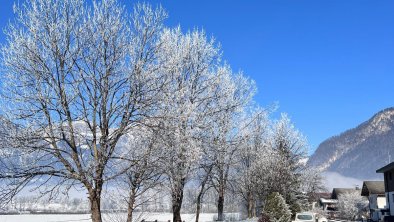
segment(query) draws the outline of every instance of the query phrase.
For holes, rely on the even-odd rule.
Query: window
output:
[[[392,180],[392,172],[389,172],[389,180]]]
[[[298,220],[312,220],[313,218],[314,217],[310,214],[298,214],[297,217]]]

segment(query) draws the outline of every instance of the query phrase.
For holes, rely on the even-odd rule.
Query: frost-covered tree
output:
[[[230,117],[225,116],[216,122],[217,125],[213,128],[212,133],[214,137],[210,145],[212,148],[212,152],[211,156],[214,162],[212,171],[211,180],[214,187],[218,194],[217,206],[218,212],[218,221],[224,220],[223,214],[224,212],[225,195],[229,181],[231,178],[231,170],[234,165],[235,161],[235,157],[238,147],[239,139],[236,134],[234,136],[233,122]]]
[[[199,135],[205,126],[204,118],[212,112],[211,105],[213,101],[216,97],[213,91],[218,83],[215,68],[217,64],[218,49],[215,47],[214,42],[207,39],[204,32],[199,31],[195,31],[184,34],[179,27],[174,29],[166,29],[161,37],[162,45],[162,51],[159,60],[162,65],[160,71],[165,74],[165,84],[161,96],[160,111],[163,118],[159,119],[161,129],[159,138],[162,143],[163,151],[162,166],[166,174],[172,198],[173,221],[181,221],[180,212],[182,206],[184,187],[190,177],[191,173],[195,168],[199,161],[202,144]]]
[[[274,190],[280,193],[285,198],[287,203],[289,204],[293,214],[300,210],[300,204],[298,201],[298,197],[301,191],[301,178],[302,172],[305,168],[304,160],[307,152],[307,145],[306,140],[302,134],[295,128],[286,114],[282,114],[281,118],[273,125],[272,148],[277,154],[277,169],[273,172],[277,174],[274,176],[275,185]]]
[[[4,70],[0,78],[2,100],[0,134],[0,180],[0,200],[9,200],[24,188],[33,186],[43,195],[55,196],[75,188],[87,190],[93,222],[101,222],[101,197],[106,185],[120,192],[119,196],[128,210],[128,221],[132,220],[133,211],[140,203],[143,208],[150,198],[155,186],[164,179],[170,191],[174,221],[182,221],[180,217],[184,188],[189,179],[198,175],[201,187],[196,199],[199,204],[207,188],[212,187],[217,191],[218,219],[222,221],[226,192],[237,185],[239,192],[248,204],[249,217],[254,216],[254,210],[271,192],[280,192],[290,204],[292,192],[299,191],[301,166],[305,145],[303,137],[294,127],[286,116],[277,121],[269,121],[266,113],[261,111],[250,114],[250,103],[255,91],[254,82],[240,74],[234,74],[229,66],[221,61],[221,50],[213,39],[208,39],[203,31],[196,30],[183,33],[180,28],[164,28],[163,21],[167,16],[161,6],[155,9],[145,4],[139,4],[129,13],[118,0],[95,0],[91,3],[85,0],[28,0],[21,5],[15,6],[16,19],[9,24],[5,30],[7,41],[1,48],[1,65]],[[105,207],[111,207],[120,202],[112,201]]]
[[[234,179],[234,174],[236,163],[237,165],[241,144],[244,143],[244,131],[246,128],[249,119],[244,117],[245,115],[245,109],[249,102],[254,92],[254,88],[253,84],[243,77],[238,75],[234,81],[227,83],[228,96],[225,97],[219,100],[221,106],[225,108],[223,112],[221,112],[215,116],[216,121],[213,122],[212,128],[208,131],[211,136],[210,144],[208,146],[210,150],[209,155],[213,163],[211,179],[212,184],[218,194],[218,200],[217,204],[218,212],[218,220],[220,221],[224,220],[224,207],[226,192],[229,187],[229,183]]]
[[[15,8],[16,19],[5,29],[7,40],[1,49],[1,61],[4,71],[1,77],[3,101],[8,104],[3,110],[6,116],[18,126],[19,132],[8,135],[12,140],[19,156],[9,157],[1,163],[0,177],[8,180],[2,192],[4,198],[9,198],[34,180],[42,188],[47,185],[44,192],[53,193],[61,190],[66,191],[73,186],[83,186],[87,191],[91,206],[92,218],[94,222],[101,221],[100,199],[104,183],[122,174],[128,169],[127,163],[123,169],[114,167],[120,161],[124,161],[126,153],[118,152],[118,141],[136,125],[141,124],[154,113],[162,78],[158,71],[157,54],[161,44],[159,37],[162,31],[162,21],[167,15],[161,8],[153,9],[146,5],[138,5],[130,16],[118,1],[114,0],[93,1],[92,5],[83,0],[30,0]]]
[[[245,88],[242,84],[249,81],[241,76],[235,77],[230,68],[220,63],[220,51],[213,40],[208,40],[204,32],[198,30],[184,34],[179,27],[174,29],[166,29],[161,36],[161,51],[159,59],[161,73],[165,75],[162,93],[160,97],[161,102],[158,109],[162,116],[158,120],[161,131],[159,138],[162,142],[164,156],[162,164],[167,176],[172,196],[172,204],[175,222],[181,220],[180,213],[185,185],[190,178],[193,171],[198,168],[206,141],[207,133],[223,113],[230,113],[243,104],[238,101],[250,93],[249,88]],[[235,102],[228,103],[231,99]]]
[[[304,172],[306,168],[304,161],[307,146],[304,137],[294,127],[286,115],[282,115],[279,120],[273,120],[268,118],[267,114],[264,114],[259,121],[249,125],[246,142],[243,145],[242,151],[240,154],[240,160],[237,169],[242,178],[238,179],[239,182],[237,187],[247,206],[248,217],[253,217],[255,214],[255,209],[259,209],[259,206],[253,206],[263,204],[269,194],[273,192],[279,192],[285,199],[287,203],[291,206],[294,213],[299,210],[302,204],[299,202],[304,200],[303,180]]]
[[[123,149],[127,150],[128,155],[123,158],[127,158],[126,165],[128,168],[125,173],[121,175],[111,184],[116,191],[115,194],[115,198],[121,199],[121,205],[126,205],[127,211],[127,222],[132,222],[134,210],[149,201],[155,198],[157,193],[161,191],[160,187],[162,183],[162,177],[163,171],[159,166],[159,161],[162,156],[160,145],[161,145],[157,140],[157,130],[141,126],[140,127],[136,127],[125,136],[120,142],[124,144]],[[125,166],[119,166],[122,168]]]
[[[250,119],[243,133],[244,140],[240,147],[240,148],[237,160],[236,171],[237,173],[235,178],[237,191],[246,204],[248,218],[256,217],[256,210],[257,208],[256,203],[258,200],[258,193],[261,188],[257,182],[260,178],[258,167],[264,167],[263,164],[267,162],[265,158],[266,152],[268,148],[267,143],[268,134],[270,129],[268,115],[268,111],[258,109],[255,113],[251,114]]]
[[[270,221],[273,222],[289,222],[291,218],[291,212],[288,205],[287,205],[285,200],[278,192],[274,192],[268,196],[264,206],[263,212],[268,216]]]
[[[208,158],[204,158],[204,153],[203,156],[200,160],[199,165],[196,171],[196,181],[197,179],[199,185],[197,189],[198,189],[197,197],[195,203],[196,201],[196,218],[195,222],[198,222],[199,220],[200,213],[202,208],[202,202],[204,198],[205,193],[211,188],[211,184],[210,182],[213,165],[212,161]]]
[[[322,173],[319,169],[306,165],[304,170],[302,171],[300,181],[301,181],[301,185],[300,190],[306,194],[310,203],[311,202],[318,200],[317,194],[320,192],[326,192],[327,190],[323,183]]]
[[[354,192],[350,192],[346,193],[343,194],[338,197],[338,210],[341,216],[341,218],[351,220],[357,219],[357,217],[364,215],[367,211],[368,201],[365,197],[361,196],[360,193],[355,190]]]

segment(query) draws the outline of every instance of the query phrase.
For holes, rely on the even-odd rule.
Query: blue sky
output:
[[[394,104],[394,1],[377,0],[274,0],[254,1],[250,0],[234,1],[191,0],[187,1],[154,0],[149,3],[160,4],[169,12],[169,18],[166,22],[170,27],[180,24],[183,29],[203,28],[209,36],[213,36],[221,43],[225,59],[235,71],[241,70],[256,81],[259,90],[255,99],[262,107],[278,102],[280,107],[278,112],[287,112],[297,127],[307,138],[313,151],[320,142],[347,129],[352,128],[371,117],[375,113]],[[0,3],[0,27],[4,27],[8,20],[12,18],[12,0],[5,0]],[[4,35],[0,33],[0,43],[4,43]],[[121,0],[131,7],[132,1]]]

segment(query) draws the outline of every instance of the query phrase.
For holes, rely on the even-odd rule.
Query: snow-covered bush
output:
[[[286,203],[284,198],[277,192],[272,192],[267,198],[266,202],[264,206],[264,214],[265,214],[269,217],[269,221],[272,222],[289,222],[291,219],[291,212],[288,205]]]
[[[368,203],[368,202],[365,198],[361,196],[359,192],[348,192],[350,193],[345,193],[339,196],[338,199],[338,210],[342,218],[352,220],[357,218],[365,214]]]

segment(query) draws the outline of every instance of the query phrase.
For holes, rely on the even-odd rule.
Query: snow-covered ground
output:
[[[148,221],[153,221],[158,220],[159,222],[163,222],[172,221],[173,217],[172,213],[151,213],[145,212],[147,213],[135,213],[134,217],[134,221],[139,222],[143,220]],[[125,221],[125,214],[104,214],[103,218],[105,222],[118,222]],[[213,217],[218,214],[211,213],[213,214],[200,214],[200,218],[199,221],[203,222],[214,221]],[[181,216],[183,221],[188,222],[195,222],[195,214],[182,214]]]
[[[65,215],[59,214],[60,215],[54,214],[46,214],[42,215],[36,214],[25,214],[21,215],[0,215],[0,222],[79,222],[77,221],[86,222],[90,222],[90,215],[86,214]]]
[[[77,214],[73,215],[57,214],[46,214],[42,215],[30,214],[26,214],[22,215],[0,215],[0,222],[91,222],[90,215],[88,214]],[[140,222],[141,220],[150,221],[158,220],[160,222],[165,222],[172,219],[172,213],[135,213],[135,221]],[[104,214],[103,218],[105,222],[117,222],[124,221],[125,214]],[[200,221],[203,222],[214,221],[213,217],[217,214],[200,214]],[[195,222],[195,214],[182,214],[182,219],[186,222]]]

